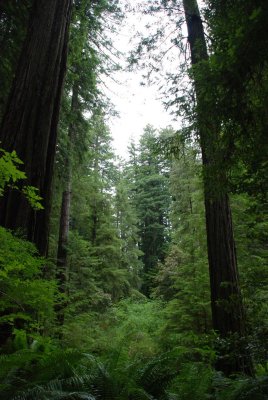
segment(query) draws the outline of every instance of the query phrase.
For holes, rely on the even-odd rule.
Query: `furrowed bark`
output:
[[[57,129],[62,89],[66,67],[68,33],[70,21],[71,7],[72,0],[57,1],[53,0],[35,0],[25,42],[21,54],[6,110],[2,121],[0,133],[1,147],[8,151],[16,150],[19,157],[24,163],[24,167],[27,177],[27,184],[38,188],[43,199],[44,210],[38,211],[32,210],[25,198],[19,192],[9,191],[1,203],[0,212],[0,224],[8,228],[15,229],[19,228],[29,240],[36,244],[40,254],[47,255],[50,210],[51,206],[51,188],[53,168],[57,136]]]
[[[204,192],[207,239],[211,294],[212,321],[214,330],[219,333],[220,338],[230,340],[230,347],[222,351],[217,363],[217,368],[228,375],[238,372],[252,374],[252,363],[246,347],[245,317],[239,283],[235,245],[233,233],[231,210],[228,196],[224,187],[216,193],[215,187],[219,187],[220,182],[222,186],[227,181],[223,170],[219,170],[215,157],[217,153],[220,128],[213,120],[213,115],[209,115],[208,111],[199,107],[202,103],[202,92],[198,78],[193,71],[197,105],[197,118],[204,171]],[[193,67],[200,62],[208,60],[208,54],[206,46],[204,31],[196,0],[182,0],[186,19],[191,55],[191,60]]]

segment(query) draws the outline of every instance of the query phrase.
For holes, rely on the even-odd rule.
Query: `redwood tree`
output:
[[[197,107],[197,124],[202,154],[202,159],[204,167],[204,190],[208,255],[210,278],[213,328],[218,332],[224,344],[218,362],[218,368],[228,374],[237,372],[252,373],[250,358],[246,351],[245,340],[245,328],[244,313],[239,284],[235,244],[233,234],[232,219],[228,195],[226,191],[227,181],[223,166],[221,164],[224,160],[224,154],[220,154],[219,142],[220,138],[220,124],[212,113],[212,109],[206,102],[206,89],[199,78],[201,70],[197,71],[196,67],[206,68],[205,63],[208,59],[204,30],[196,0],[182,0],[186,19],[193,71],[193,77],[196,95]],[[229,349],[227,343],[231,343]]]
[[[28,239],[36,244],[41,254],[47,254],[52,175],[57,135],[57,129],[61,96],[66,67],[68,34],[72,0],[57,1],[53,0],[34,0],[25,41],[21,53],[6,109],[2,122],[0,134],[1,147],[9,151],[15,150],[24,163],[24,168],[28,178],[28,184],[38,188],[43,199],[44,210],[38,211],[32,210],[27,201],[19,192],[9,191],[2,202],[0,222],[3,226],[14,229],[19,228],[24,232]]]

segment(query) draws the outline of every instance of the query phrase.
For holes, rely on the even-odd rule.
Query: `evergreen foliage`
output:
[[[117,177],[115,202],[116,220],[116,224],[119,238],[121,239],[121,250],[122,264],[128,271],[131,277],[131,286],[134,288],[140,288],[140,280],[143,264],[141,258],[143,253],[138,246],[139,241],[138,226],[138,218],[137,211],[135,208],[135,201],[131,193],[133,189],[133,184],[128,179],[128,164],[122,166],[122,172],[120,169]]]
[[[179,69],[169,74],[162,88],[176,115],[184,118],[180,133],[169,127],[159,130],[147,124],[138,143],[130,142],[127,160],[115,158],[108,118],[115,113],[101,89],[100,81],[119,68],[118,53],[113,47],[109,34],[123,18],[117,0],[74,0],[70,29],[67,73],[62,98],[54,177],[53,213],[50,223],[50,258],[40,257],[33,243],[26,241],[21,230],[10,231],[0,226],[0,398],[4,400],[49,399],[129,400],[266,400],[268,396],[267,298],[268,288],[267,261],[267,140],[267,1],[232,1],[206,0],[201,20],[194,0],[163,0],[146,2],[143,13],[159,15],[166,27],[157,26],[155,34],[141,40],[137,52],[132,54],[132,64],[143,63],[150,50],[150,76],[162,80],[158,62],[169,52],[161,47],[170,40],[172,47],[184,52],[183,5],[188,26],[202,29],[202,19],[206,22],[206,38],[193,43],[197,31],[188,31],[193,66],[189,67],[187,50]],[[221,333],[214,331],[210,302],[214,286],[207,259],[206,225],[207,207],[227,211],[216,202],[228,193],[230,197],[244,311],[240,316],[244,331]],[[33,4],[41,3],[23,0],[0,3],[0,100],[0,119],[4,116],[13,77],[20,69],[19,58]],[[42,209],[42,200],[35,188],[28,185],[23,163],[15,152],[0,149],[0,198],[12,190],[26,198],[34,212]],[[215,303],[225,317],[238,317],[233,308],[241,305],[235,294],[229,298],[220,298]],[[247,376],[248,368],[239,368],[248,355],[252,358],[255,376]],[[223,268],[224,256],[210,236],[210,246]],[[218,289],[223,292],[229,285],[224,279]],[[227,221],[220,213],[214,222]],[[60,204],[67,194],[67,209]],[[173,26],[168,37],[164,37],[169,26]],[[24,152],[31,146],[27,141]]]
[[[198,334],[202,332],[207,334],[211,327],[208,270],[206,255],[206,249],[203,199],[200,173],[201,167],[198,151],[188,145],[184,149],[180,158],[173,160],[170,179],[170,190],[172,197],[171,213],[172,239],[170,248],[163,264],[159,266],[159,272],[156,278],[157,284],[155,296],[159,296],[168,301],[167,310],[169,322],[167,328],[175,332],[192,331]]]
[[[157,133],[153,127],[149,125],[144,129],[136,155],[134,148],[133,158],[131,161],[134,165],[134,170],[132,170],[132,177],[133,181],[132,192],[133,201],[136,207],[138,220],[139,248],[142,253],[141,259],[143,263],[143,283],[142,292],[149,296],[153,285],[153,278],[155,275],[158,262],[163,262],[170,239],[170,234],[169,211],[171,197],[168,189],[169,163],[162,154],[157,154],[155,147],[157,139]]]

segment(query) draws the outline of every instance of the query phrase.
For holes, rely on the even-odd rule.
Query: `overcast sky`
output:
[[[164,108],[160,99],[158,89],[154,86],[141,86],[142,76],[142,72],[120,72],[114,73],[113,78],[120,83],[115,82],[111,79],[106,80],[106,92],[119,113],[119,117],[111,119],[109,124],[114,140],[114,147],[118,155],[125,157],[127,153],[127,146],[131,138],[137,140],[142,133],[143,129],[148,123],[153,125],[156,128],[162,128],[171,125],[178,128],[177,124],[172,121],[172,117]],[[126,53],[133,47],[133,35],[137,29],[143,30],[149,18],[138,13],[135,15],[129,13],[119,31],[113,38],[113,46],[122,53]]]

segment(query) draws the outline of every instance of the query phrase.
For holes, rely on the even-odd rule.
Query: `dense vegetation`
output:
[[[121,67],[110,34],[131,9],[114,0],[65,0],[59,3],[52,0],[12,0],[0,3],[0,115],[0,313],[0,399],[177,400],[263,400],[268,398],[268,365],[267,182],[268,74],[267,29],[268,5],[265,0],[237,1],[207,0],[201,16],[195,0],[144,1],[138,11],[160,20],[155,34],[151,27],[135,49],[130,49],[129,63],[132,68],[143,66],[152,80],[158,80],[167,105],[181,123],[181,129],[176,132],[171,126],[159,129],[147,124],[139,140],[130,142],[126,159],[119,159],[114,153],[108,119],[115,113],[109,100],[101,90],[100,81]],[[178,69],[161,76],[161,60],[174,47],[184,54],[171,62],[178,63]],[[161,47],[165,41],[168,50]]]

